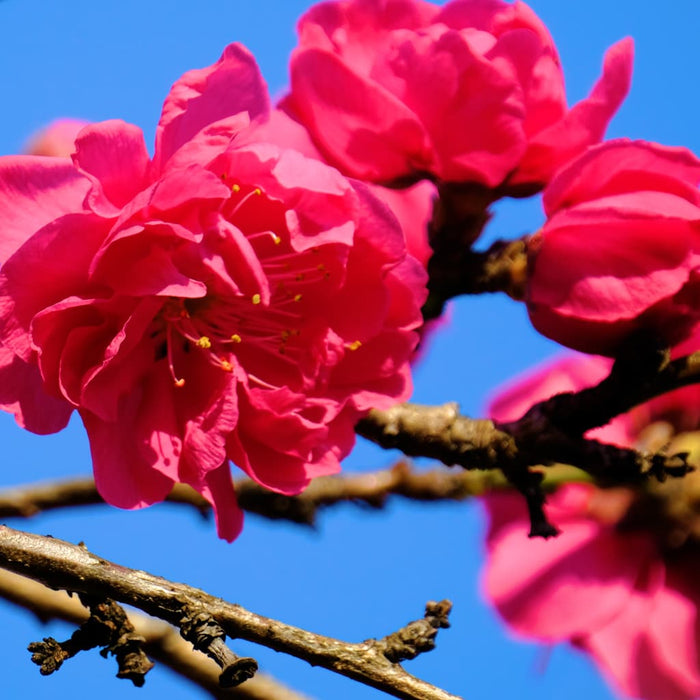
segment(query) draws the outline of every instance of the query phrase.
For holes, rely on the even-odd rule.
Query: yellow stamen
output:
[[[258,196],[259,196],[262,194],[262,190],[259,188],[255,188],[253,191],[254,194]]]
[[[295,302],[299,302],[302,298],[302,294],[300,293],[298,294],[296,294],[293,299]]]
[[[279,245],[281,242],[281,238],[276,234],[272,233],[273,241],[275,245]]]
[[[241,188],[240,186],[241,185],[235,184],[231,186],[231,189],[233,193],[236,193],[240,192]]]
[[[183,387],[185,384],[185,379],[184,379],[181,378],[174,381],[174,385],[179,388]]]
[[[206,336],[202,336],[197,340],[196,345],[201,348],[206,349],[207,349],[211,348],[212,344],[210,338]]]
[[[228,372],[232,372],[233,368],[230,362],[226,361],[227,360],[222,360],[221,363],[221,367],[224,371]]]
[[[362,346],[362,342],[358,340],[355,341],[351,343],[345,345],[351,351],[355,351],[361,347]]]
[[[236,333],[231,336],[231,341],[237,344],[242,342],[242,339],[240,335]]]
[[[261,295],[257,293],[253,295],[252,299],[252,303],[255,305],[257,305],[261,303]]]

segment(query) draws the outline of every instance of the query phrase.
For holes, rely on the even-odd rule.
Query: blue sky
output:
[[[491,700],[505,697],[578,700],[613,697],[588,659],[562,646],[551,651],[514,641],[479,596],[478,575],[482,559],[483,522],[478,505],[415,505],[394,501],[381,513],[346,505],[322,514],[316,532],[248,517],[243,535],[232,546],[217,540],[212,525],[179,508],[161,506],[134,513],[99,506],[10,524],[76,542],[82,540],[97,554],[126,565],[191,584],[268,616],[351,641],[388,633],[421,613],[426,600],[449,597],[455,604],[451,629],[440,632],[436,650],[406,665],[409,671],[470,700]],[[0,3],[0,80],[3,108],[0,117],[0,154],[16,153],[33,130],[62,115],[94,120],[121,118],[141,126],[151,144],[162,101],[173,81],[184,71],[216,61],[227,42],[242,41],[255,53],[274,96],[284,90],[287,57],[295,42],[294,21],[310,3],[297,0],[207,0],[201,3],[179,0],[60,0],[5,0]],[[628,0],[572,2],[532,0],[531,6],[549,26],[562,56],[571,103],[584,96],[599,74],[604,48],[627,34],[637,40],[633,90],[612,125],[608,136],[628,136],[688,147],[700,154],[697,26],[700,21],[700,4],[686,0],[663,4]],[[467,414],[480,414],[487,391],[558,348],[533,332],[520,305],[500,297],[464,299],[454,305],[451,322],[434,337],[428,355],[416,371],[416,401],[431,403],[458,400]],[[38,626],[28,613],[0,604],[0,642],[4,697],[128,698],[166,697],[177,700],[205,697],[203,692],[158,667],[141,690],[114,678],[116,666],[93,651],[70,661],[53,677],[43,678],[30,662],[25,644],[47,635],[66,637],[71,631],[63,625]],[[24,433],[5,415],[0,416],[0,440],[4,447],[0,485],[90,473],[87,441],[77,420],[62,434],[42,438]],[[243,644],[233,645],[239,653],[256,656],[262,668],[314,698],[372,699],[386,696],[293,659]],[[514,236],[536,229],[541,217],[538,200],[500,204],[487,237]],[[360,444],[347,463],[347,469],[368,470],[388,465],[397,457]]]

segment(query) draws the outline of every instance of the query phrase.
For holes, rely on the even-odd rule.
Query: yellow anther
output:
[[[252,296],[252,303],[255,305],[257,305],[261,303],[261,295],[257,293]]]
[[[262,190],[259,188],[255,188],[253,191],[254,194],[258,196],[259,196],[262,194]]]
[[[235,184],[231,186],[231,188],[232,192],[236,193],[240,192],[241,188],[240,185],[236,184]]]
[[[207,349],[211,348],[212,344],[210,338],[206,336],[202,336],[196,341],[196,345],[201,348],[206,349]]]
[[[231,341],[237,344],[242,342],[242,339],[240,335],[236,333],[231,336]]]
[[[273,241],[275,245],[279,245],[281,242],[281,238],[276,234],[272,233],[272,235]]]
[[[179,388],[183,387],[185,384],[185,379],[184,379],[181,378],[174,381],[174,385]]]
[[[229,361],[225,360],[221,360],[221,367],[224,371],[228,372],[232,372],[233,368],[233,367]]]
[[[361,347],[362,346],[362,342],[358,340],[355,341],[346,345],[347,348],[351,351],[355,351]]]
[[[302,298],[302,294],[301,293],[294,295],[293,299],[295,302],[299,302]]]

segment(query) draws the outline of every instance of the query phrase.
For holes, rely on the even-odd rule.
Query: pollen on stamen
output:
[[[293,297],[293,299],[295,302],[299,302],[302,298],[303,295],[300,292]]]
[[[209,349],[213,346],[212,345],[210,338],[206,336],[202,336],[196,341],[196,345],[201,348],[205,349]]]
[[[233,193],[237,193],[240,192],[241,188],[240,185],[236,184],[231,185],[231,189]]]
[[[252,296],[252,303],[255,305],[259,305],[261,302],[261,295],[257,293]]]
[[[361,347],[362,346],[362,342],[358,340],[357,340],[350,343],[346,344],[346,348],[350,350],[351,351],[355,351]]]
[[[221,360],[220,365],[223,370],[227,372],[231,372],[233,371],[233,367],[229,361],[225,360]]]
[[[261,188],[257,187],[253,190],[253,193],[258,196],[262,195],[262,191]]]
[[[174,386],[178,388],[182,388],[185,384],[185,379],[181,378],[180,379],[176,379],[174,382]]]
[[[242,339],[240,335],[236,333],[231,336],[230,339],[232,342],[238,344],[242,342]]]
[[[279,245],[281,242],[281,237],[274,233],[272,233],[272,238],[275,245]]]

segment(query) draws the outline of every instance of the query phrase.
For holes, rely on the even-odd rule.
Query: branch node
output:
[[[439,629],[450,627],[448,617],[453,605],[449,600],[443,600],[439,602],[430,601],[426,605],[424,618],[411,622],[395,632],[375,642],[382,654],[392,663],[397,664],[402,661],[412,659],[420,654],[435,649],[435,638]]]
[[[258,669],[257,661],[250,657],[238,657],[225,643],[226,634],[220,625],[208,614],[203,612],[193,615],[186,615],[180,622],[181,635],[194,646],[194,648],[206,654],[211,658],[223,669],[219,677],[219,684],[223,689],[237,686],[253,677]]]
[[[100,654],[106,658],[110,653],[116,657],[118,664],[117,677],[131,680],[136,687],[143,687],[145,680],[145,675],[154,665],[141,648],[146,639],[136,634],[122,607],[109,598],[99,601],[83,594],[78,594],[82,604],[90,609],[90,617],[64,642],[59,642],[53,638],[49,637],[40,642],[31,643],[27,648],[32,654],[32,661],[39,666],[41,675],[49,675],[59,669],[65,660],[76,655],[81,651],[102,647]]]

